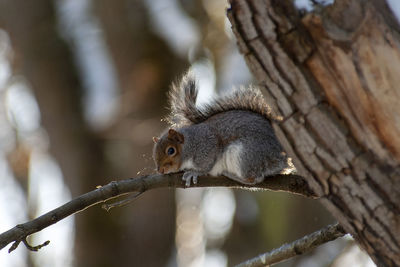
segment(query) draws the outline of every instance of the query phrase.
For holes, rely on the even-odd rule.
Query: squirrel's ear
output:
[[[168,134],[168,139],[176,141],[179,143],[184,143],[184,136],[180,133],[173,129],[169,129]]]
[[[157,143],[159,140],[159,138],[155,137],[152,138],[154,143]]]

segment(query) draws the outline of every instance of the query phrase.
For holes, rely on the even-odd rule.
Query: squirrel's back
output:
[[[196,107],[196,102],[198,90],[195,78],[192,72],[186,73],[178,84],[173,84],[169,94],[169,103],[171,111],[167,119],[170,124],[179,127],[200,123],[217,114],[233,110],[237,110],[250,111],[261,115],[269,120],[274,119],[270,109],[259,89],[254,87],[245,88],[241,87],[234,90],[228,94],[219,97],[200,107]]]

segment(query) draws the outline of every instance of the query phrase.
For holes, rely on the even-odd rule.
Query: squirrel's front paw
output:
[[[183,174],[182,178],[185,182],[185,186],[188,187],[190,187],[192,180],[193,182],[193,184],[197,184],[198,180],[198,176],[202,175],[201,174],[197,172],[191,171],[187,171]]]

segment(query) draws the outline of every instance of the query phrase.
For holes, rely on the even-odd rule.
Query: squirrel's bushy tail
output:
[[[173,125],[177,125],[181,126],[186,125],[190,125],[196,123],[198,117],[201,116],[201,112],[196,106],[196,101],[198,92],[195,77],[192,71],[188,71],[182,78],[179,83],[173,83],[170,91],[169,92],[169,101],[170,113],[166,120]]]
[[[244,88],[244,87],[237,88],[225,95],[218,97],[207,104],[200,107],[196,107],[196,102],[198,91],[195,78],[193,72],[189,71],[182,78],[178,84],[173,84],[169,94],[169,103],[171,111],[166,120],[172,125],[180,127],[187,125],[196,124],[203,122],[212,116],[222,112],[233,110],[245,110],[257,113],[270,120],[277,120],[271,114],[270,108],[259,89],[255,87]]]

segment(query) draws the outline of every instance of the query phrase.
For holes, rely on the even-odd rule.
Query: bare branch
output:
[[[293,257],[310,251],[316,247],[325,243],[333,240],[346,234],[343,228],[337,223],[335,224],[329,225],[320,230],[313,233],[309,235],[303,237],[291,243],[282,245],[282,246],[269,252],[265,253],[237,265],[234,267],[259,267],[268,266],[288,259]]]
[[[43,247],[48,245],[51,242],[48,240],[41,244],[36,246],[31,246],[26,239],[26,238],[23,240],[22,241],[24,244],[28,249],[29,250],[33,251],[37,251]]]
[[[80,196],[53,210],[35,219],[16,226],[0,235],[0,250],[9,244],[14,242],[9,252],[17,248],[21,241],[26,244],[26,237],[43,229],[71,215],[97,204],[102,203],[120,196],[134,192],[138,192],[142,193],[150,189],[171,187],[174,188],[185,188],[185,184],[181,178],[183,173],[176,173],[165,175],[156,174],[112,182]],[[315,193],[310,189],[306,181],[303,177],[296,175],[278,175],[265,178],[264,182],[254,185],[244,185],[224,177],[213,177],[207,176],[201,177],[196,185],[192,185],[191,188],[200,187],[221,187],[261,189],[280,191],[285,191],[309,197],[316,197]]]
[[[130,203],[140,196],[140,195],[145,192],[139,192],[132,194],[128,197],[122,200],[108,204],[103,204],[102,207],[104,209],[107,211],[108,211],[113,208],[117,207],[121,207],[126,205]]]

